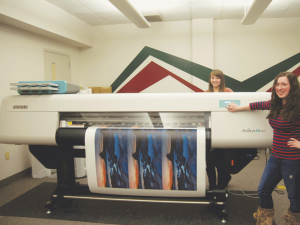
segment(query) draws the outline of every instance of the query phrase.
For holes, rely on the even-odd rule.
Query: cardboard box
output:
[[[102,93],[112,93],[112,88],[110,87],[89,87],[87,88],[91,89],[93,94]]]
[[[102,87],[101,93],[112,93],[112,88],[110,87]]]
[[[102,93],[102,87],[93,87],[93,93]]]

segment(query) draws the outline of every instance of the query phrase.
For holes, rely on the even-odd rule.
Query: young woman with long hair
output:
[[[209,189],[212,190],[217,188],[218,189],[223,189],[227,186],[231,179],[231,175],[226,171],[225,163],[224,158],[225,160],[225,150],[223,149],[209,149],[207,153],[206,162],[206,168],[209,184]],[[209,80],[209,89],[205,92],[233,92],[230,88],[226,88],[225,85],[225,77],[222,71],[220,70],[213,70],[210,75]],[[216,172],[216,168],[218,173],[218,177],[217,179]],[[217,186],[216,184],[216,180],[218,184]]]
[[[270,110],[267,118],[273,130],[273,143],[271,155],[265,168],[258,188],[258,193],[260,200],[260,205],[256,213],[254,213],[254,217],[257,221],[257,224],[272,224],[275,210],[273,206],[272,193],[277,184],[283,179],[285,184],[290,202],[290,206],[286,214],[281,217],[286,221],[286,225],[293,225],[300,224],[300,138],[300,112],[299,104],[300,90],[298,78],[293,74],[289,72],[281,72],[275,79],[273,84],[271,100],[262,102],[256,102],[243,106],[239,106],[231,102],[227,107],[228,111],[235,112],[245,110]]]
[[[234,92],[229,88],[225,87],[225,77],[222,71],[220,70],[212,70],[212,71],[209,78],[209,87],[207,91],[205,92]]]

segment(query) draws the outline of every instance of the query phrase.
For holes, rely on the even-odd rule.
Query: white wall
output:
[[[0,101],[6,96],[18,94],[14,91],[10,90],[10,83],[27,80],[44,80],[44,49],[48,49],[68,54],[71,56],[71,65],[72,83],[80,85],[79,49],[48,38],[25,31],[0,23],[0,66],[1,70],[0,95]],[[27,146],[8,145],[0,144],[0,180],[4,179],[19,172],[31,167],[30,155]],[[10,154],[10,160],[5,160],[5,154],[8,150]]]
[[[226,74],[238,80],[242,81],[277,64],[282,61],[300,52],[300,31],[299,26],[300,22],[300,18],[285,18],[281,19],[260,19],[253,25],[241,25],[241,21],[236,19],[228,20],[196,19],[198,20],[161,23],[152,23],[151,29],[138,29],[133,24],[111,25],[93,27],[93,48],[89,49],[85,49],[81,51],[82,63],[82,68],[81,85],[88,86],[110,86],[129,64],[145,46],[151,47],[175,56],[192,61],[212,69],[220,69]],[[258,91],[265,91],[271,87],[270,83]],[[197,85],[205,90],[208,87],[202,83]],[[192,83],[199,82],[196,78]]]
[[[191,30],[191,21],[182,21],[178,22],[152,23],[150,29],[139,29],[133,24],[109,25],[93,27],[93,48],[81,50],[82,66],[81,86],[101,86],[105,87],[110,86],[113,82],[145,46],[157,49],[182,58],[188,60],[192,60],[192,56],[191,51],[192,47]]]
[[[273,66],[286,59],[300,52],[300,31],[299,26],[300,22],[300,18],[291,18],[271,19],[261,18],[253,25],[241,25],[240,20],[214,20],[214,60],[215,68],[220,68],[226,74],[238,80],[242,81],[268,68]],[[266,87],[261,90],[266,91],[267,87]],[[277,71],[281,73],[285,71]],[[269,88],[273,85],[269,84]]]
[[[192,20],[192,53],[192,61],[194,62],[202,65],[209,68],[214,68],[214,20],[212,19],[196,19]]]

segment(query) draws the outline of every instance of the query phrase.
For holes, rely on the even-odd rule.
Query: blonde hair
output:
[[[211,80],[213,76],[216,76],[221,79],[220,85],[219,88],[219,92],[224,92],[225,90],[225,77],[222,71],[220,70],[212,70],[212,71],[209,77],[209,86],[208,91],[210,92],[214,92],[213,85],[211,84]]]

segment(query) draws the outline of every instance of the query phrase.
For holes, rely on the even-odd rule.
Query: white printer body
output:
[[[55,137],[57,129],[60,127],[61,121],[66,120],[66,115],[73,118],[73,124],[77,122],[85,123],[89,125],[99,125],[104,120],[110,121],[107,125],[111,124],[111,116],[116,118],[115,120],[129,121],[133,124],[143,124],[148,121],[147,126],[155,126],[153,118],[161,117],[159,120],[161,127],[164,127],[180,125],[182,119],[187,127],[199,126],[204,126],[211,129],[211,147],[216,148],[268,148],[272,146],[272,130],[266,117],[270,111],[252,111],[230,112],[224,107],[230,102],[236,102],[237,104],[244,105],[254,102],[261,101],[267,101],[271,99],[271,93],[240,93],[236,92],[234,93],[153,93],[123,94],[96,94],[88,95],[80,94],[30,95],[16,95],[7,97],[2,100],[0,116],[0,143],[11,144],[46,145],[57,145]],[[150,118],[153,113],[157,116]],[[131,115],[138,115],[132,118]]]

